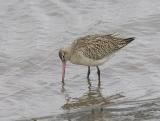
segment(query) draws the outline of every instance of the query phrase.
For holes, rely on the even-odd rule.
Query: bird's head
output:
[[[70,53],[70,49],[68,48],[61,48],[59,51],[59,58],[61,59],[62,63],[62,82],[64,82],[65,73],[66,63],[69,59],[70,61],[70,55],[71,57]]]
[[[70,52],[68,48],[61,48],[59,51],[59,57],[63,63],[69,60],[70,60]]]

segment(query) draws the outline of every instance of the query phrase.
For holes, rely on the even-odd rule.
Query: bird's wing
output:
[[[119,49],[120,49],[119,44],[119,42],[123,39],[112,35],[102,35],[96,34],[94,35],[90,35],[83,37],[79,38],[73,42],[73,51],[75,52],[79,52],[80,50],[83,54],[85,56],[91,59],[98,60],[103,58],[108,55],[109,55]]]

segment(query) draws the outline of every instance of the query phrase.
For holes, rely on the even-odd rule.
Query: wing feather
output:
[[[84,37],[81,37],[74,41],[72,47],[73,53],[75,53],[79,51],[81,51],[82,52],[84,56],[89,57],[87,58],[98,60],[103,58],[107,56],[120,49],[118,45],[120,44],[118,43],[124,39],[122,38],[120,38],[110,34],[111,35],[106,35],[96,34],[94,35],[88,35]]]

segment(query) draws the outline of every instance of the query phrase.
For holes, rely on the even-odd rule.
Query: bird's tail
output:
[[[135,37],[133,37],[129,38],[123,39],[118,42],[118,45],[119,49],[124,47],[135,39]]]
[[[133,41],[134,39],[135,41],[135,37],[130,37],[132,38],[127,38],[123,40],[127,43],[125,44],[127,44]]]

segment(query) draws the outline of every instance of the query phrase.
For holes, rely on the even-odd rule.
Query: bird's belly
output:
[[[88,58],[83,55],[77,55],[79,56],[75,55],[76,56],[73,55],[70,60],[71,63],[80,65],[91,66],[96,66],[101,65],[106,62],[106,61],[110,58],[106,57],[102,59],[96,60]]]

